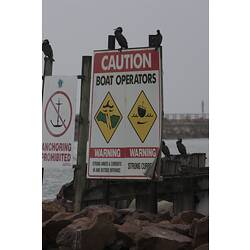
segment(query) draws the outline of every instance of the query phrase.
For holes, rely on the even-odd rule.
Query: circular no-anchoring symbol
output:
[[[59,137],[63,135],[68,129],[71,123],[72,117],[72,105],[70,99],[66,93],[62,91],[56,91],[48,100],[45,107],[44,118],[45,124],[49,134],[55,137]]]

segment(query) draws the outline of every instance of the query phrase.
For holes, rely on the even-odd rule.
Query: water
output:
[[[55,198],[61,187],[64,184],[71,181],[73,178],[73,168],[71,167],[52,167],[50,168],[46,168],[44,172],[43,187],[43,199],[51,199]],[[186,147],[187,151],[187,153],[206,153],[207,158],[206,162],[206,166],[208,166],[209,162],[209,141],[206,137],[201,139],[183,139],[183,143]],[[169,148],[171,154],[178,154],[178,152],[176,146],[176,140],[165,140],[166,144]]]

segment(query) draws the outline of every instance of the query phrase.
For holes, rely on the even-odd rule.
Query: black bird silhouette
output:
[[[45,39],[42,44],[42,50],[45,56],[46,57],[50,59],[51,61],[55,61],[53,57],[53,51],[48,39]]]
[[[162,141],[161,149],[163,153],[165,156],[165,157],[170,158],[170,152],[168,147],[166,146],[164,141]]]
[[[187,154],[186,149],[187,148],[183,145],[181,137],[180,139],[178,139],[176,143],[178,150],[179,151],[181,155],[186,155]]]
[[[156,35],[151,35],[151,39],[150,44],[151,47],[155,47],[156,51],[158,48],[159,46],[160,48],[162,41],[162,36],[159,29],[158,28],[157,33]]]
[[[126,39],[122,34],[123,30],[122,27],[119,27],[113,30],[116,30],[114,31],[115,37],[118,43],[121,47],[119,50],[121,51],[123,49],[128,49],[128,44]]]

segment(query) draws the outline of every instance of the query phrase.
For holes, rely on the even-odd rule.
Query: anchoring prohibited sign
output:
[[[76,95],[77,79],[76,77],[56,76],[46,76],[45,80],[43,100],[43,132],[42,153],[43,167],[54,166],[68,166],[72,165],[73,155],[73,151],[75,120],[75,109]]]
[[[68,129],[70,126],[72,119],[72,106],[71,101],[69,97],[65,92],[61,91],[56,91],[56,92],[52,94],[50,98],[48,100],[45,109],[44,116],[45,123],[47,130],[51,135],[55,137],[59,137],[63,135]]]
[[[115,50],[94,51],[94,64],[91,91],[90,116],[87,170],[87,178],[114,179],[146,179],[145,173],[147,169],[153,166],[160,150],[161,134],[162,104],[162,90],[161,49],[149,48],[136,48],[119,51]]]

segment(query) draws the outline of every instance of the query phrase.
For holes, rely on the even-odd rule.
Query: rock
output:
[[[124,223],[125,221],[125,217],[128,215],[132,215],[134,211],[136,210],[127,208],[125,209],[117,209],[116,211],[117,216],[114,222],[115,224],[119,224],[120,225]]]
[[[65,212],[65,208],[56,200],[44,200],[42,203],[42,222],[49,220],[51,217],[60,212]]]
[[[172,220],[172,215],[171,217],[169,210],[168,212],[162,213],[158,213],[157,215],[156,222],[164,221],[165,220],[170,220],[168,221]]]
[[[186,236],[180,234],[174,231],[163,228],[156,225],[152,225],[144,227],[143,227],[142,231],[139,232],[136,236],[136,242],[137,250],[166,250],[164,249],[171,250],[181,250],[179,249],[191,250],[192,248],[191,243],[192,245],[192,239]]]
[[[97,205],[89,206],[84,209],[75,216],[75,218],[80,218],[84,216],[91,218],[89,219],[94,219],[99,216],[105,217],[106,220],[112,222],[113,222],[117,219],[118,215],[116,209],[110,206],[101,204],[102,205]]]
[[[172,217],[173,215],[173,202],[169,202],[165,200],[162,200],[158,202],[158,214],[162,214],[169,213]]]
[[[47,246],[56,246],[56,238],[59,231],[71,223],[71,219],[70,218],[72,215],[72,213],[69,213],[63,212],[55,215],[51,218],[43,223],[42,230],[42,235],[43,247],[45,250]]]
[[[193,221],[190,230],[190,234],[193,238],[193,246],[196,247],[209,242],[209,219],[208,217],[204,217],[204,218],[199,219],[201,220],[195,219]]]
[[[205,216],[192,210],[189,210],[181,212],[176,216],[175,215],[171,221],[172,224],[191,224],[193,220],[193,219],[198,218],[196,219],[200,219],[204,217],[205,217]]]
[[[72,250],[72,248],[64,247],[59,247],[58,250]]]
[[[202,245],[201,245],[198,247],[193,250],[209,250],[209,244],[207,243]]]
[[[180,224],[173,224],[168,221],[161,221],[161,222],[157,224],[157,226],[168,229],[187,236],[190,236],[190,225]]]
[[[138,210],[131,214],[126,215],[124,219],[126,220],[125,221],[137,220],[153,222],[157,221],[157,215],[151,213]]]
[[[65,184],[61,187],[61,188],[58,194],[57,195],[57,200],[64,200],[73,201],[74,196],[73,181],[70,182]]]
[[[90,250],[103,250],[107,246],[111,245],[115,241],[116,235],[116,229],[112,222],[113,218],[113,213],[111,213],[111,209],[109,208],[102,207],[102,209],[93,206],[89,207],[85,210],[85,214],[87,214],[87,217],[83,217],[75,220],[69,225],[63,229],[58,233],[56,241],[59,246],[69,247],[73,249]]]
[[[124,224],[120,225],[116,225],[117,231],[117,239],[123,241],[126,246],[130,247],[134,245],[135,245],[135,237],[138,232],[142,229],[142,226],[137,222],[138,223],[130,222],[125,222]]]
[[[126,244],[126,243],[121,240],[118,240],[116,241],[112,244],[111,245],[104,248],[104,250],[130,250],[130,249]]]

